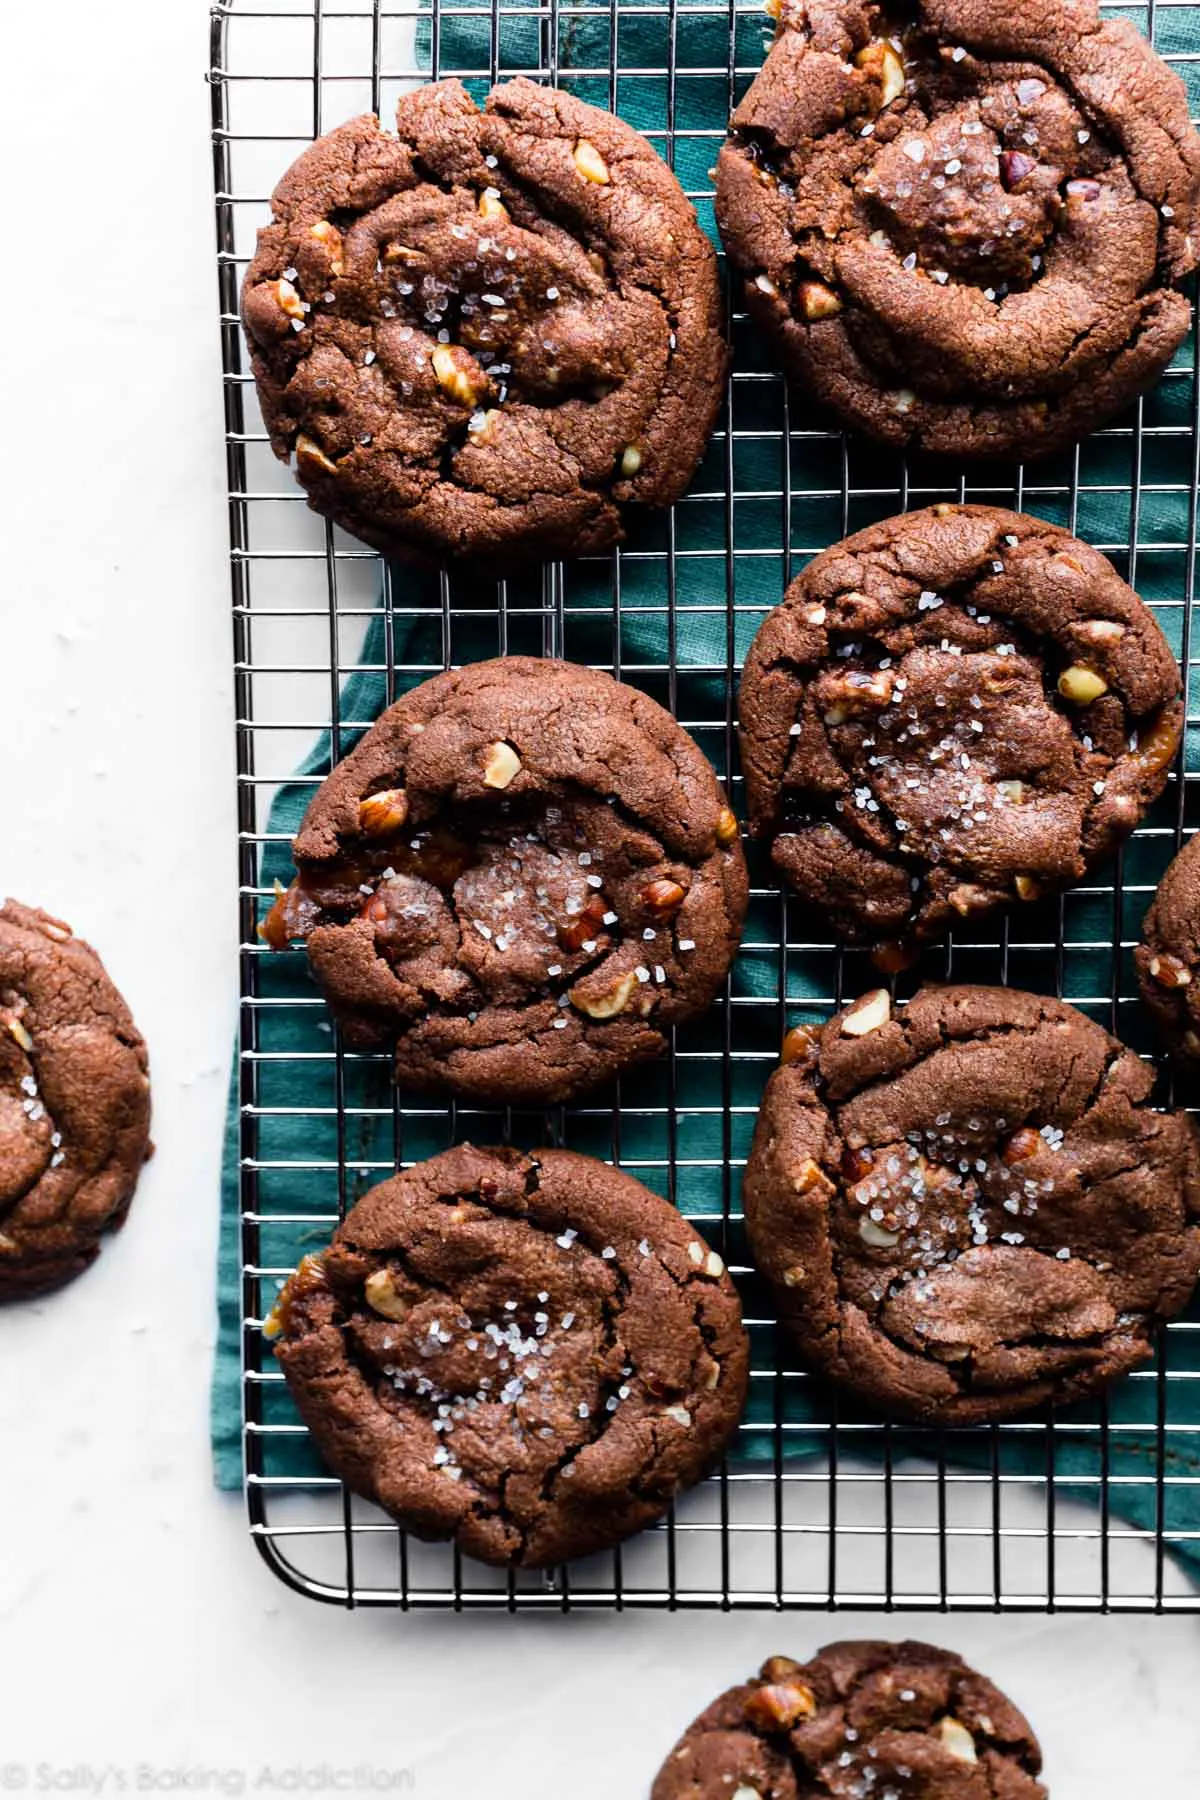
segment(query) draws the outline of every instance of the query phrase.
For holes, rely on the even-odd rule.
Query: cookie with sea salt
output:
[[[868,0],[780,0],[777,37],[760,73],[736,109],[717,169],[717,220],[728,254],[743,274],[750,315],[775,344],[786,370],[846,423],[884,442],[953,455],[1040,454],[1076,441],[1151,385],[1189,332],[1191,305],[1176,285],[1196,267],[1200,153],[1184,85],[1127,19],[1100,15],[1093,0],[1003,7],[986,0],[921,0],[900,18]]]
[[[280,182],[244,284],[243,315],[263,414],[275,453],[293,465],[314,509],[383,552],[422,561],[572,556],[601,551],[619,540],[636,508],[665,506],[682,494],[701,458],[723,394],[726,364],[715,256],[678,182],[647,141],[621,120],[555,89],[518,78],[492,89],[481,111],[458,80],[438,81],[401,96],[392,134],[372,115],[351,120],[306,150]]]
[[[735,1289],[719,1257],[671,1205],[616,1168],[564,1151],[520,1152],[463,1145],[377,1185],[351,1210],[326,1253],[307,1258],[285,1288],[267,1329],[291,1392],[328,1465],[357,1492],[379,1504],[419,1537],[447,1540],[481,1561],[539,1568],[611,1546],[663,1515],[675,1494],[699,1480],[737,1426],[748,1382],[748,1346]]]
[[[1159,1325],[1185,1307],[1200,1272],[1200,1141],[1188,1116],[1149,1108],[1154,1071],[1092,1020],[1058,1000],[995,987],[925,988],[897,1010],[883,989],[866,995],[814,1033],[800,1028],[785,1041],[783,1063],[768,1083],[745,1176],[744,1205],[754,1260],[774,1290],[781,1320],[812,1367],[885,1412],[942,1424],[977,1424],[1094,1392],[1150,1356]]]
[[[1165,785],[1184,721],[1178,664],[1153,615],[1104,557],[1062,530],[1035,518],[983,505],[940,505],[883,521],[823,551],[806,567],[762,625],[747,657],[739,701],[741,750],[752,830],[769,844],[775,867],[841,938],[874,942],[934,936],[963,920],[1055,892],[1078,880],[1130,832]]]
[[[1028,1722],[1004,1694],[952,1652],[917,1642],[850,1641],[829,1644],[804,1663],[782,1655],[769,1658],[754,1678],[721,1694],[691,1725],[663,1764],[652,1789],[651,1800],[894,1800],[1046,1800],[1040,1746]]]
[[[266,919],[262,935],[276,947],[304,937],[314,975],[351,1044],[395,1043],[397,1079],[426,1091],[497,1101],[563,1101],[666,1049],[672,1027],[699,1015],[716,997],[734,955],[747,902],[747,876],[736,822],[705,755],[672,716],[654,701],[606,675],[562,662],[510,656],[434,677],[390,707],[317,792],[294,843],[297,879]]]
[[[1200,1065],[1200,838],[1192,837],[1170,863],[1143,923],[1142,940],[1134,952],[1136,970],[1143,1001],[1152,1015],[1166,1045],[1182,1064],[1194,1068]]]
[[[0,904],[0,1301],[10,1301],[55,1288],[79,1275],[98,1255],[102,1236],[124,1223],[149,1146],[150,1097],[145,1044],[95,951],[58,918],[10,899]]]

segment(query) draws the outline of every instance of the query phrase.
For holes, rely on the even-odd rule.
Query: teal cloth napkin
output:
[[[1193,346],[1143,405],[1143,434],[1103,435],[1021,479],[1016,468],[994,470],[964,489],[945,470],[833,437],[777,380],[754,334],[743,324],[734,337],[736,380],[726,426],[673,518],[645,521],[621,556],[484,586],[380,567],[381,595],[356,664],[337,697],[337,718],[272,802],[259,885],[291,879],[289,841],[319,780],[395,695],[442,667],[506,652],[551,653],[612,669],[672,707],[739,793],[736,768],[729,768],[734,674],[761,619],[808,553],[906,504],[966,496],[1017,505],[1072,528],[1108,552],[1152,604],[1178,652],[1194,564],[1191,500]],[[735,1267],[747,1263],[737,1189],[761,1090],[788,1024],[828,1016],[841,978],[848,994],[875,983],[866,959],[822,943],[751,852],[756,895],[730,985],[730,1005],[688,1032],[684,1056],[565,1113],[473,1112],[392,1094],[386,1058],[341,1057],[301,951],[252,955],[247,1071],[234,1064],[224,1145],[212,1434],[217,1485],[233,1490],[243,1481],[242,1318],[267,1312],[282,1272],[329,1239],[332,1218],[393,1169],[461,1140],[559,1143],[620,1162],[692,1216]],[[798,1374],[784,1343],[775,1346],[769,1299],[750,1273],[741,1280],[757,1370],[785,1372],[755,1384],[735,1454],[751,1463],[797,1458],[914,1456],[1053,1483],[1053,1499],[1084,1501],[1163,1539],[1195,1569],[1200,1563],[1200,1424],[1200,1331],[1169,1333],[1154,1371],[1124,1382],[1108,1397],[1034,1425],[941,1433],[888,1427]],[[763,19],[695,12],[607,6],[557,23],[557,57],[548,55],[545,23],[523,15],[492,22],[443,6],[423,45],[431,73],[469,72],[478,98],[490,84],[479,70],[549,69],[582,98],[616,109],[669,153],[686,190],[703,193],[733,95],[762,57]],[[918,975],[1008,982],[1073,998],[1143,1051],[1154,1046],[1136,1003],[1128,952],[1112,955],[1113,933],[1130,942],[1186,816],[1175,786],[1116,863],[1064,901],[1022,910],[1000,941],[984,930],[929,952]],[[299,1478],[320,1468],[302,1435],[259,1436],[258,1472]],[[1170,52],[1200,48],[1200,8],[1162,9],[1155,16],[1155,45]],[[255,1388],[264,1424],[297,1423],[281,1383]],[[618,66],[667,73],[612,77],[615,31]],[[698,199],[702,223],[713,232],[711,201]],[[254,1218],[242,1243],[242,1206]]]

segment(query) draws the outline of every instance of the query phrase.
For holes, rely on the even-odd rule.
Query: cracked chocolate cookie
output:
[[[323,1256],[307,1258],[285,1288],[268,1328],[292,1395],[329,1466],[421,1538],[446,1539],[483,1562],[537,1567],[556,1564],[612,1545],[663,1515],[675,1494],[698,1481],[737,1426],[748,1380],[748,1348],[735,1289],[720,1259],[671,1205],[616,1168],[567,1152],[478,1149],[465,1144],[376,1186],[354,1207]]]
[[[149,1144],[150,1097],[145,1044],[94,950],[58,918],[10,899],[0,904],[0,1301],[10,1301],[55,1288],[79,1275],[97,1256],[103,1234],[123,1224]]]
[[[1079,879],[1127,835],[1163,788],[1183,730],[1178,664],[1152,614],[1103,557],[1059,528],[1029,517],[986,506],[942,505],[883,521],[816,556],[763,623],[747,658],[740,694],[740,738],[751,823],[785,878],[844,938],[869,941],[929,938],[961,920],[1062,889]]]
[[[1142,941],[1133,953],[1141,995],[1170,1051],[1187,1067],[1200,1067],[1200,838],[1193,837],[1170,863],[1143,923]]]
[[[670,714],[645,695],[602,674],[561,662],[514,656],[471,666],[427,681],[389,709],[319,789],[294,844],[298,878],[264,921],[263,936],[276,947],[303,936],[314,974],[351,1044],[396,1043],[396,1079],[425,1090],[498,1101],[562,1102],[667,1047],[670,1028],[699,1014],[713,1001],[735,952],[747,900],[747,878],[736,821],[704,754]]]
[[[720,1695],[690,1726],[659,1771],[651,1800],[866,1800],[1046,1800],[1039,1745],[1027,1720],[991,1682],[971,1669],[954,1653],[916,1642],[843,1641],[824,1647],[807,1663],[783,1656],[769,1657],[757,1677]]]
[[[998,988],[926,988],[898,1011],[882,989],[863,997],[817,1032],[794,1031],[766,1091],[745,1176],[745,1214],[754,1259],[776,1293],[781,1318],[812,1367],[889,1412],[942,1424],[976,1424],[1092,1393],[1150,1356],[1158,1326],[1185,1307],[1200,1272],[1200,1142],[1187,1115],[1150,1110],[1153,1070],[1094,1022],[1061,1001]]]
[[[1033,456],[1073,443],[1152,384],[1190,329],[1190,302],[1172,287],[1195,268],[1200,153],[1184,86],[1126,19],[1101,18],[1090,0],[1004,8],[983,0],[930,0],[895,12],[861,0],[781,0],[777,38],[760,73],[736,110],[717,170],[717,219],[728,252],[744,275],[750,313],[778,346],[785,368],[846,423],[894,446],[912,445],[959,457],[998,453]]]
[[[400,98],[394,134],[369,115],[353,120],[314,143],[281,180],[243,288],[243,314],[263,414],[276,455],[293,463],[313,509],[384,552],[426,561],[571,556],[603,550],[621,538],[630,508],[666,506],[683,492],[703,453],[722,395],[726,366],[715,255],[675,177],[640,135],[617,118],[555,90],[519,78],[494,88],[481,111],[456,79],[433,83]]]

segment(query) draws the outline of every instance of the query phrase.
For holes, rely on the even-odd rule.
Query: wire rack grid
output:
[[[879,978],[864,958],[813,936],[811,924],[756,864],[745,943],[720,1003],[659,1068],[590,1104],[539,1115],[409,1102],[390,1093],[383,1060],[344,1051],[302,980],[279,992],[255,930],[266,894],[262,863],[289,835],[271,828],[271,803],[287,780],[314,785],[372,718],[354,716],[367,678],[380,705],[446,666],[508,651],[555,655],[603,668],[661,698],[704,747],[741,807],[735,743],[736,673],[754,631],[803,560],[847,532],[909,505],[966,498],[1016,506],[1069,526],[1107,552],[1153,606],[1188,672],[1188,742],[1197,728],[1192,628],[1200,442],[1195,339],[1132,414],[1054,461],[947,479],[945,466],[885,453],[832,433],[789,393],[736,306],[728,311],[734,363],[722,416],[690,495],[612,554],[488,586],[394,568],[313,516],[265,441],[238,321],[238,286],[277,175],[313,136],[361,110],[387,114],[404,88],[438,75],[460,74],[477,93],[517,72],[557,83],[629,117],[667,158],[712,232],[711,166],[730,109],[762,62],[765,16],[736,0],[397,0],[229,0],[212,12],[211,81],[236,671],[242,999],[239,1059],[244,1449],[251,1534],[270,1565],[292,1587],[327,1602],[425,1608],[731,1607],[1200,1610],[1196,1592],[1174,1552],[1200,1543],[1200,1312],[1170,1325],[1147,1369],[1092,1406],[973,1432],[903,1431],[816,1390],[777,1333],[742,1244],[738,1187],[761,1086],[790,1024],[819,1018]],[[475,1141],[554,1142],[617,1160],[689,1213],[724,1254],[741,1286],[753,1348],[752,1398],[739,1440],[721,1467],[654,1529],[609,1555],[547,1575],[494,1572],[408,1538],[305,1456],[304,1435],[262,1338],[261,1321],[297,1250],[323,1240],[363,1185],[467,1135]],[[930,951],[920,975],[1000,982],[1065,995],[1149,1056],[1154,1052],[1131,977],[1130,952],[1149,894],[1195,819],[1197,789],[1183,765],[1126,850],[1079,889]],[[1194,9],[1160,0],[1125,11],[1200,95]],[[279,1156],[273,1131],[295,1125],[299,1147]],[[326,760],[293,777],[317,739]],[[280,1025],[309,1029],[302,1051]]]

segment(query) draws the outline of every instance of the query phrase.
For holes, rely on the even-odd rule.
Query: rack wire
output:
[[[631,118],[671,164],[712,232],[711,165],[730,109],[762,62],[764,14],[739,0],[428,0],[229,0],[212,11],[211,82],[236,678],[241,962],[239,1081],[245,1479],[251,1534],[270,1566],[294,1588],[326,1602],[465,1610],[672,1607],[1200,1610],[1200,1598],[1174,1552],[1200,1554],[1200,1310],[1164,1330],[1153,1363],[1094,1405],[975,1431],[912,1432],[850,1408],[812,1383],[787,1349],[745,1256],[737,1191],[761,1086],[790,1024],[820,1017],[879,978],[860,953],[838,951],[756,865],[745,943],[721,1001],[660,1068],[589,1104],[540,1114],[416,1103],[389,1094],[385,1059],[348,1053],[331,1032],[299,1051],[279,1024],[324,1025],[315,989],[273,986],[255,930],[265,892],[261,859],[287,834],[271,830],[270,803],[323,732],[333,761],[371,719],[354,717],[355,670],[374,678],[382,702],[449,665],[509,651],[562,656],[603,668],[661,698],[708,752],[741,808],[735,741],[736,672],[757,625],[810,554],[875,518],[941,498],[1008,504],[1068,525],[1105,551],[1154,608],[1188,672],[1188,746],[1197,729],[1192,617],[1196,569],[1200,399],[1194,336],[1153,394],[1110,428],[1050,462],[947,479],[944,466],[875,450],[832,433],[787,391],[736,307],[728,314],[735,361],[719,426],[689,496],[611,555],[480,587],[394,568],[313,516],[265,441],[238,321],[238,286],[276,178],[310,138],[361,110],[387,115],[404,88],[438,75],[459,74],[478,92],[517,72],[557,83]],[[477,1141],[554,1142],[616,1160],[688,1211],[724,1254],[741,1286],[753,1348],[752,1404],[729,1458],[658,1527],[611,1553],[545,1576],[489,1570],[407,1537],[313,1462],[260,1328],[296,1244],[325,1238],[361,1186],[467,1135]],[[1129,955],[1153,887],[1196,818],[1199,783],[1183,763],[1126,850],[1075,891],[932,949],[918,974],[1003,983],[1063,994],[1149,1056],[1155,1047],[1137,1002]],[[1125,12],[1200,95],[1195,8],[1160,0]],[[279,1124],[312,1126],[318,1153],[271,1154]]]

